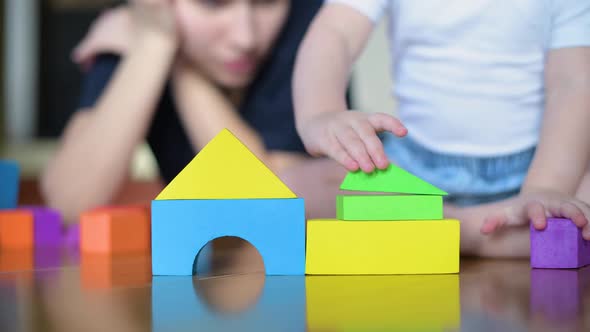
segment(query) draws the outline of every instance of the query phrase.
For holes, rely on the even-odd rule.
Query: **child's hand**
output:
[[[546,218],[551,217],[567,218],[580,228],[583,228],[583,237],[590,241],[590,224],[588,221],[590,218],[590,206],[584,202],[569,196],[556,192],[545,190],[547,191],[537,191],[522,194],[515,198],[513,203],[499,212],[487,217],[481,229],[482,233],[486,234],[490,234],[505,226],[522,226],[526,225],[531,221],[536,229],[541,230],[546,227]]]
[[[351,171],[356,171],[360,167],[363,171],[368,173],[372,172],[375,168],[384,169],[388,167],[389,163],[381,142],[377,135],[378,132],[387,131],[401,137],[407,135],[407,130],[397,118],[384,113],[367,113],[352,111],[345,112],[334,112],[322,114],[312,119],[301,128],[300,133],[304,144],[308,152],[314,156],[325,155],[335,160]]]

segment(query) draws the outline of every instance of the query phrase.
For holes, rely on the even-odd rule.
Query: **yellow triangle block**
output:
[[[190,163],[182,170],[156,198],[156,200],[212,199],[280,198],[296,198],[295,194],[241,142],[229,130],[224,129],[204,147]]]

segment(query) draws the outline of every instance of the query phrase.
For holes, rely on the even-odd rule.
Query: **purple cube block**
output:
[[[46,246],[40,247],[34,249],[34,265],[36,269],[45,269],[52,268],[61,267],[62,259],[62,251],[60,247],[54,246]]]
[[[62,221],[60,213],[52,209],[41,207],[23,207],[24,210],[28,210],[33,214],[34,226],[34,242],[35,246],[55,246],[60,245],[62,237],[61,231]]]
[[[543,230],[535,230],[531,222],[530,241],[531,267],[536,268],[578,268],[590,264],[590,241],[582,239],[582,231],[570,219],[556,218],[547,218],[547,227]]]
[[[80,236],[80,229],[79,224],[73,224],[66,228],[64,232],[63,239],[64,237],[64,244],[66,247],[75,248],[79,248]]]
[[[556,323],[565,323],[577,319],[582,311],[582,295],[588,287],[587,280],[590,280],[590,267],[577,270],[563,270],[533,269],[531,272],[531,313],[534,315],[542,315],[546,320]]]

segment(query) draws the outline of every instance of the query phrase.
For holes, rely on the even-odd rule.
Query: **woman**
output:
[[[303,172],[314,171],[298,167],[307,157],[294,125],[290,88],[291,74],[296,49],[309,23],[321,5],[321,0],[214,0],[134,0],[127,6],[108,11],[96,22],[88,36],[75,51],[75,60],[87,69],[80,105],[80,111],[75,114],[66,128],[58,151],[42,176],[42,190],[49,205],[62,211],[65,220],[75,220],[80,212],[98,205],[108,204],[126,178],[134,149],[146,138],[155,156],[164,182],[170,182],[205,144],[223,128],[229,128],[268,166],[298,193],[304,192],[314,181],[294,181]],[[334,197],[322,193],[319,197]],[[334,181],[341,180],[343,172]]]

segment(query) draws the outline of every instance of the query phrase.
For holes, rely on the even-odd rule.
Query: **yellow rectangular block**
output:
[[[308,326],[310,330],[327,331],[331,330],[350,331],[445,331],[457,329],[461,326],[459,280],[458,275],[397,275],[395,276],[316,276],[306,277],[306,291]]]
[[[460,226],[459,221],[452,219],[415,221],[373,221],[355,222],[327,219],[318,219],[307,221],[306,274],[312,275],[373,274],[450,274],[459,272]]]

